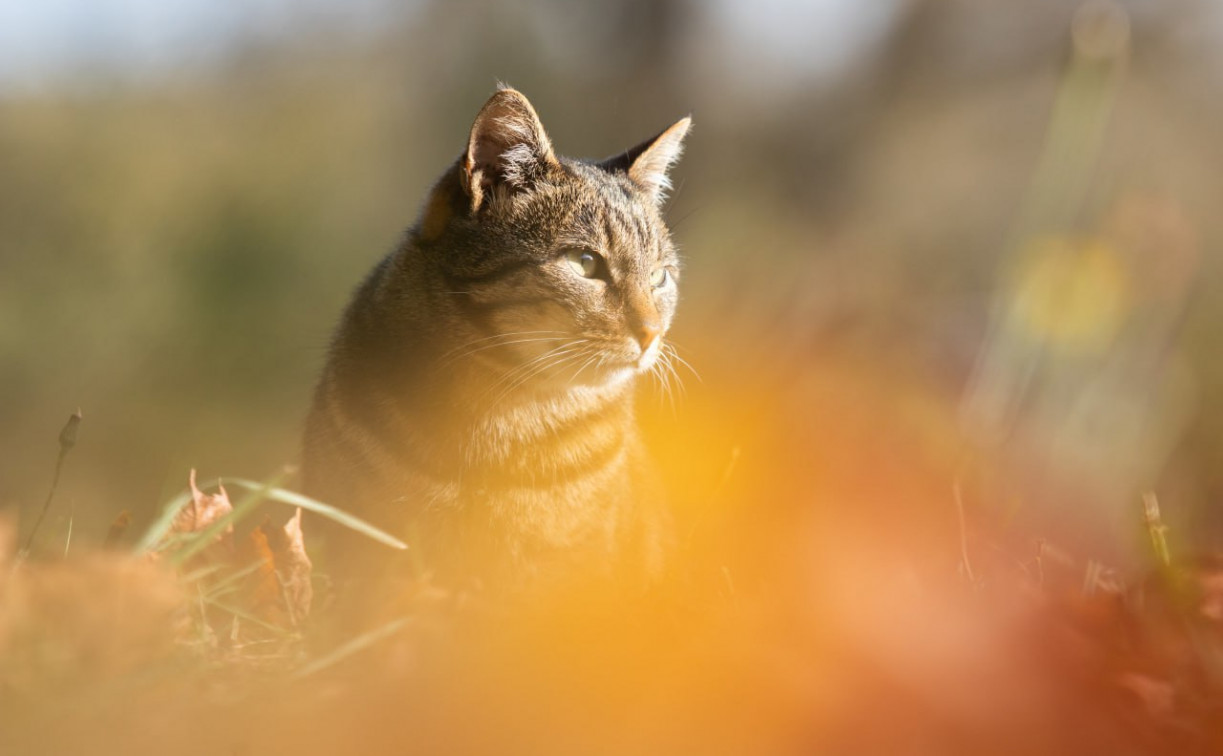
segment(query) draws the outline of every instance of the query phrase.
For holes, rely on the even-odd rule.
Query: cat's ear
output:
[[[533,107],[524,95],[514,89],[502,86],[486,103],[477,116],[470,133],[467,149],[463,156],[460,177],[464,189],[471,201],[472,211],[477,210],[493,196],[527,188],[548,169],[558,165],[549,139]]]
[[[683,141],[691,126],[691,117],[685,117],[654,137],[600,164],[606,171],[626,173],[630,179],[648,193],[656,202],[661,203],[670,187],[669,170],[680,157],[683,147]]]

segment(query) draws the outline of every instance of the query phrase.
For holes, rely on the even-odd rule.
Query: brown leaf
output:
[[[187,535],[204,531],[234,510],[224,486],[219,486],[219,494],[207,494],[199,489],[196,482],[196,471],[192,468],[189,478],[189,482],[192,498],[176,515],[166,536]],[[234,529],[231,522],[216,537],[215,543],[211,545],[195,561],[212,562],[231,561],[234,551]]]
[[[219,494],[206,494],[199,489],[196,482],[196,469],[191,469],[189,479],[189,483],[192,495],[192,501],[181,509],[173,521],[171,528],[171,533],[193,533],[203,531],[225,516],[232,512],[233,507],[223,486],[219,486]],[[233,528],[231,524],[221,534],[232,537]]]
[[[269,544],[270,518],[265,518],[264,522],[253,530],[249,536],[248,546],[259,567],[253,574],[247,584],[247,609],[258,618],[270,624],[283,626],[288,623],[289,617],[283,606],[281,583],[276,571],[276,558]]]
[[[296,627],[309,615],[313,596],[311,580],[312,564],[305,550],[301,525],[302,513],[300,507],[282,529],[272,527],[269,517],[251,533],[250,546],[260,566],[252,579],[249,595],[250,609],[263,621],[283,626]]]
[[[131,521],[131,514],[129,510],[123,510],[111,524],[103,545],[104,548],[111,548],[117,545],[129,526]]]
[[[283,528],[283,541],[279,538],[272,542],[276,556],[277,569],[284,591],[285,601],[294,625],[298,624],[310,615],[313,593],[311,580],[312,564],[305,550],[302,528],[302,509],[299,507]]]

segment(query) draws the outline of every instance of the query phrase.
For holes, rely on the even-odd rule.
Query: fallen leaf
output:
[[[248,545],[252,555],[259,567],[252,575],[247,585],[247,610],[264,622],[279,626],[287,625],[290,619],[284,607],[280,580],[277,574],[275,556],[269,544],[270,518],[265,518],[265,522],[250,532]]]
[[[312,564],[305,550],[302,526],[302,510],[300,506],[282,529],[283,539],[277,538],[271,540],[276,559],[277,570],[284,592],[285,600],[293,624],[297,625],[309,615],[313,598],[313,590],[311,580]]]
[[[218,494],[207,494],[199,489],[196,482],[196,471],[192,468],[189,478],[191,500],[176,514],[166,535],[167,540],[204,532],[234,510],[224,486],[219,486]],[[234,551],[234,529],[232,523],[225,526],[216,536],[214,542],[191,562],[213,562],[231,561]]]
[[[300,507],[282,528],[273,528],[269,517],[251,533],[249,545],[260,566],[253,577],[248,595],[252,612],[263,621],[281,626],[296,627],[309,615],[313,597],[311,578],[312,564],[305,550],[302,529],[302,511]]]
[[[190,503],[182,508],[173,521],[170,532],[188,534],[205,530],[222,518],[232,512],[233,508],[225,488],[219,485],[219,494],[206,494],[198,488],[196,480],[196,469],[191,469],[189,479],[192,498]],[[233,528],[231,524],[221,534],[232,537]]]
[[[130,524],[131,520],[131,513],[127,510],[123,510],[111,524],[103,544],[104,548],[110,548],[115,546],[123,536]]]

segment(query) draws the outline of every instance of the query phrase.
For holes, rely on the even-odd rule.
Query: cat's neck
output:
[[[504,427],[523,427],[531,433],[537,431],[530,426],[545,430],[555,425],[574,422],[592,412],[598,411],[610,405],[627,405],[631,402],[632,380],[627,380],[613,384],[598,386],[575,386],[549,392],[525,396],[500,408],[492,407],[482,414],[483,421],[477,424],[485,428]]]
[[[581,436],[583,429],[611,425],[626,429],[632,427],[633,409],[633,383],[632,379],[604,386],[578,386],[517,401],[472,417],[466,427],[464,444],[469,462],[487,461],[494,464],[561,437]]]

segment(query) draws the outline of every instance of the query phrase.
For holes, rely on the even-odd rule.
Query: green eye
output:
[[[566,253],[566,261],[572,270],[577,274],[587,278],[594,278],[598,276],[602,268],[602,257],[597,253],[589,251],[574,249]]]
[[[655,288],[660,288],[666,284],[670,276],[669,271],[665,268],[658,268],[652,272],[650,279],[651,285]]]

